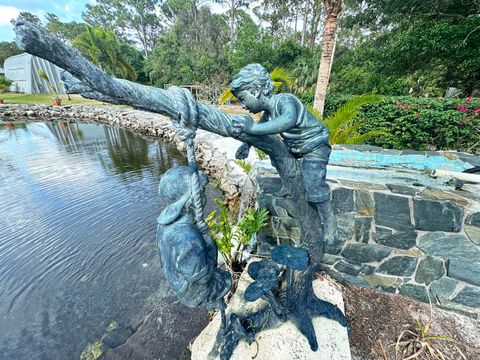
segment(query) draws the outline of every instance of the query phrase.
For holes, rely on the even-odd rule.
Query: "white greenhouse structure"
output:
[[[40,78],[39,71],[43,70],[47,75],[50,81],[54,87],[57,93],[66,93],[60,78],[60,68],[49,62],[38,57],[25,53],[6,58],[4,66],[5,77],[13,82],[10,87],[10,91],[29,94],[49,93],[49,88],[48,83]]]

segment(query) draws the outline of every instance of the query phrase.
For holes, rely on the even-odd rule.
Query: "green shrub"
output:
[[[5,78],[5,76],[1,75],[0,76],[0,93],[6,92],[11,84],[12,82]]]
[[[466,151],[480,154],[480,98],[465,99],[453,98],[446,99],[440,98],[418,98],[410,96],[396,97],[383,96],[381,102],[362,106],[362,110],[357,119],[364,122],[358,132],[363,133],[382,129],[386,131],[387,135],[373,138],[367,141],[368,144],[395,149],[430,150],[451,150]],[[327,94],[324,116],[328,117],[352,96],[344,95]],[[300,98],[307,104],[313,102],[313,94],[301,94]]]

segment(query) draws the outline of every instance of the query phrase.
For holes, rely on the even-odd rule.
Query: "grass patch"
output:
[[[96,360],[100,358],[103,354],[103,345],[101,341],[96,341],[98,342],[88,344],[88,345],[81,354],[80,357],[81,360]]]
[[[52,105],[52,96],[49,94],[31,94],[9,93],[3,93],[5,94],[0,94],[0,98],[3,99],[5,104],[45,104]],[[110,104],[93,100],[85,99],[80,95],[74,94],[70,95],[71,99],[72,100],[68,100],[67,94],[59,94],[62,101],[62,105],[90,105],[115,106]]]

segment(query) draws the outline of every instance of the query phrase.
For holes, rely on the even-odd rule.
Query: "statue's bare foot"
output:
[[[331,245],[335,243],[338,238],[338,228],[335,216],[333,213],[334,212],[330,212],[325,216],[323,226],[323,231],[324,239],[325,243]]]
[[[331,204],[330,200],[320,203],[316,203],[317,209],[321,217],[323,226],[323,232],[322,236],[325,243],[330,245],[335,243],[338,238],[338,229],[335,215],[334,215]]]

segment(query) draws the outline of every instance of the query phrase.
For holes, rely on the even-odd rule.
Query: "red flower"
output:
[[[406,111],[409,111],[410,109],[408,105],[406,104],[404,104],[399,101],[397,101],[397,109],[400,108],[401,108]]]
[[[417,113],[415,116],[416,119],[419,119],[420,117],[421,116]]]
[[[463,112],[468,112],[468,109],[464,106],[460,105],[456,107],[457,110]]]
[[[471,96],[470,96],[466,98],[465,102],[466,104],[470,103],[470,102],[472,98]]]
[[[480,109],[476,109],[473,111],[477,114],[480,114]]]

